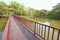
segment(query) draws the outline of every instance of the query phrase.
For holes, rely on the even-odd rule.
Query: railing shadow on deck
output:
[[[22,18],[17,16],[14,16],[15,20],[16,19],[26,26],[26,28],[29,28],[33,33],[33,34],[38,36],[39,37],[40,37],[45,40],[60,40],[60,29],[59,28],[55,28],[47,25],[36,22],[35,22],[28,20]]]

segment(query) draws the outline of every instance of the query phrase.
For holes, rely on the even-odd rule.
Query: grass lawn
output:
[[[0,18],[0,32],[2,32],[4,30],[6,22],[7,22],[7,18]]]

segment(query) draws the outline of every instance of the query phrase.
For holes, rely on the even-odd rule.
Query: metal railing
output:
[[[14,18],[15,18],[27,27],[36,35],[37,35],[41,38],[45,40],[60,40],[60,29],[56,28],[43,24],[36,22],[35,22],[28,20],[22,18],[17,16],[14,16]]]

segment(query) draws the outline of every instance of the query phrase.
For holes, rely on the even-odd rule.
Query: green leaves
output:
[[[20,3],[13,1],[9,3],[11,4],[8,5],[5,3],[1,1],[0,4],[0,16],[6,16],[17,15],[22,16],[20,15],[24,16],[37,17],[49,18],[54,19],[60,19],[60,4],[59,2],[56,6],[55,5],[51,11],[43,9],[42,10],[38,10],[31,8],[25,8],[25,6],[21,4],[18,4]]]
[[[60,3],[57,4],[57,5],[53,7],[52,11],[48,14],[49,18],[54,19],[60,19]]]
[[[2,2],[0,2],[0,15],[2,15],[3,17],[3,15],[7,16],[12,15],[19,15],[23,14],[25,10],[24,11],[24,6],[20,4],[17,2],[14,1],[12,2],[8,5],[6,3]]]

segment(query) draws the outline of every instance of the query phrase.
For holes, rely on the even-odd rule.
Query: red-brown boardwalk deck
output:
[[[41,40],[38,38],[26,29],[23,27],[24,26],[12,17],[10,17],[8,21],[4,31],[3,34],[2,39],[0,40]]]

